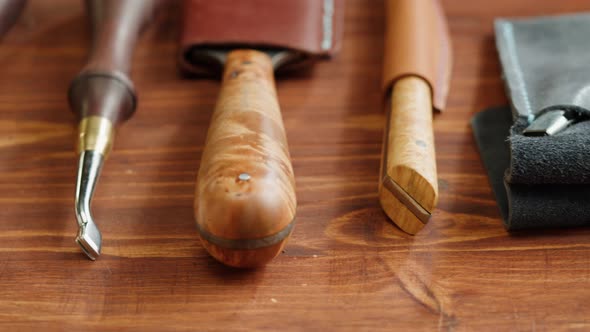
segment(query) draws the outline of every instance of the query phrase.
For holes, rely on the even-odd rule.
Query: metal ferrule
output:
[[[99,116],[89,116],[81,119],[79,126],[79,135],[77,152],[80,154],[85,151],[93,151],[98,153],[105,157],[110,153],[114,139],[115,129],[113,123],[107,118]]]

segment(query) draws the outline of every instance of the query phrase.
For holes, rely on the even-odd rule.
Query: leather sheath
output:
[[[383,86],[385,93],[389,94],[393,85],[396,80],[405,76],[415,75],[422,78],[428,82],[431,88],[433,96],[433,107],[440,111],[444,109],[449,88],[452,61],[450,39],[446,19],[439,0],[389,0],[385,1],[387,19],[386,20]]]
[[[197,48],[216,49],[247,48],[260,49],[284,49],[298,52],[307,60],[331,56],[340,49],[343,29],[344,9],[344,0],[214,0],[185,0],[181,44],[180,65],[186,72],[197,73],[206,73],[212,70],[207,65],[190,61],[189,52]]]
[[[590,33],[590,13],[516,20],[500,19],[495,22],[496,41],[511,107],[485,111],[475,117],[472,122],[474,133],[506,226],[509,230],[548,227],[565,227],[590,225],[590,120],[590,67],[587,60],[590,48],[587,38]],[[554,134],[542,136],[528,136],[525,131],[539,122],[543,115],[553,111],[568,112],[573,120],[569,126]]]

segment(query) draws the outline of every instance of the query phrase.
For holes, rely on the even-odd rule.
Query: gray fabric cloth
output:
[[[587,58],[590,53],[590,14],[512,20],[500,19],[495,22],[496,41],[511,107],[488,110],[476,115],[472,121],[475,136],[507,229],[511,230],[548,227],[565,227],[590,225],[590,120],[590,63]],[[531,137],[523,135],[523,131],[541,115],[552,110],[562,110],[574,123],[562,131],[552,136]]]
[[[496,42],[506,82],[508,94],[510,98],[516,115],[526,118],[538,113],[547,108],[557,105],[573,105],[590,110],[590,65],[588,61],[588,55],[590,51],[590,14],[579,14],[516,20],[499,19],[495,21]]]
[[[586,226],[590,225],[590,184],[529,184],[511,183],[505,175],[511,160],[510,149],[507,137],[513,122],[510,107],[503,107],[486,110],[475,115],[471,122],[475,138],[497,202],[506,228],[510,231],[537,228]],[[512,159],[520,157],[512,156]]]
[[[512,158],[507,173],[507,181],[512,183],[533,184],[590,184],[590,121],[580,122],[553,136],[535,137],[523,136],[522,131],[529,124],[522,119],[518,119],[510,132],[509,145]]]
[[[590,53],[590,14],[560,16],[513,20],[500,19],[495,22],[496,41],[505,79],[507,91],[511,101],[515,126],[511,129],[510,144],[512,158],[507,175],[509,182],[528,184],[590,184],[590,137],[587,133],[590,126],[587,122],[581,122],[554,136],[538,137],[527,137],[522,135],[522,131],[540,114],[552,109],[572,110],[581,120],[587,118],[590,113],[590,63],[587,58]]]

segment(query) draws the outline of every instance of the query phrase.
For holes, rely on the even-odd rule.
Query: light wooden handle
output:
[[[227,57],[220,94],[209,129],[198,175],[195,204],[195,214],[202,241],[211,255],[225,264],[238,267],[251,267],[263,265],[276,256],[281,250],[292,230],[296,207],[294,174],[291,166],[286,137],[276,93],[271,59],[266,53],[250,50],[236,50],[229,53]]]
[[[414,234],[421,230],[428,221],[438,199],[438,190],[433,130],[431,92],[428,83],[419,77],[409,76],[398,80],[393,87],[391,99],[391,108],[387,123],[382,160],[381,179],[379,189],[379,194],[382,207],[395,224],[407,233]]]

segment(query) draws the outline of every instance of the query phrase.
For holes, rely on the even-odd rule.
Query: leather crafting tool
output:
[[[384,85],[386,93],[389,97],[388,114],[385,133],[379,188],[381,206],[392,221],[405,232],[415,234],[428,222],[438,200],[438,189],[432,115],[433,108],[440,111],[444,108],[449,84],[451,64],[451,51],[448,31],[440,3],[436,0],[387,0],[386,5],[387,22],[385,40]]]
[[[93,193],[101,171],[103,163],[111,149],[115,132],[115,126],[129,118],[136,109],[137,98],[133,84],[129,77],[132,53],[139,35],[154,15],[158,0],[87,0],[86,5],[92,24],[92,48],[88,61],[82,70],[71,83],[69,91],[69,101],[72,110],[80,115],[78,147],[79,164],[75,199],[75,209],[79,230],[76,241],[91,260],[95,260],[100,255],[102,236],[93,218],[90,209]]]

